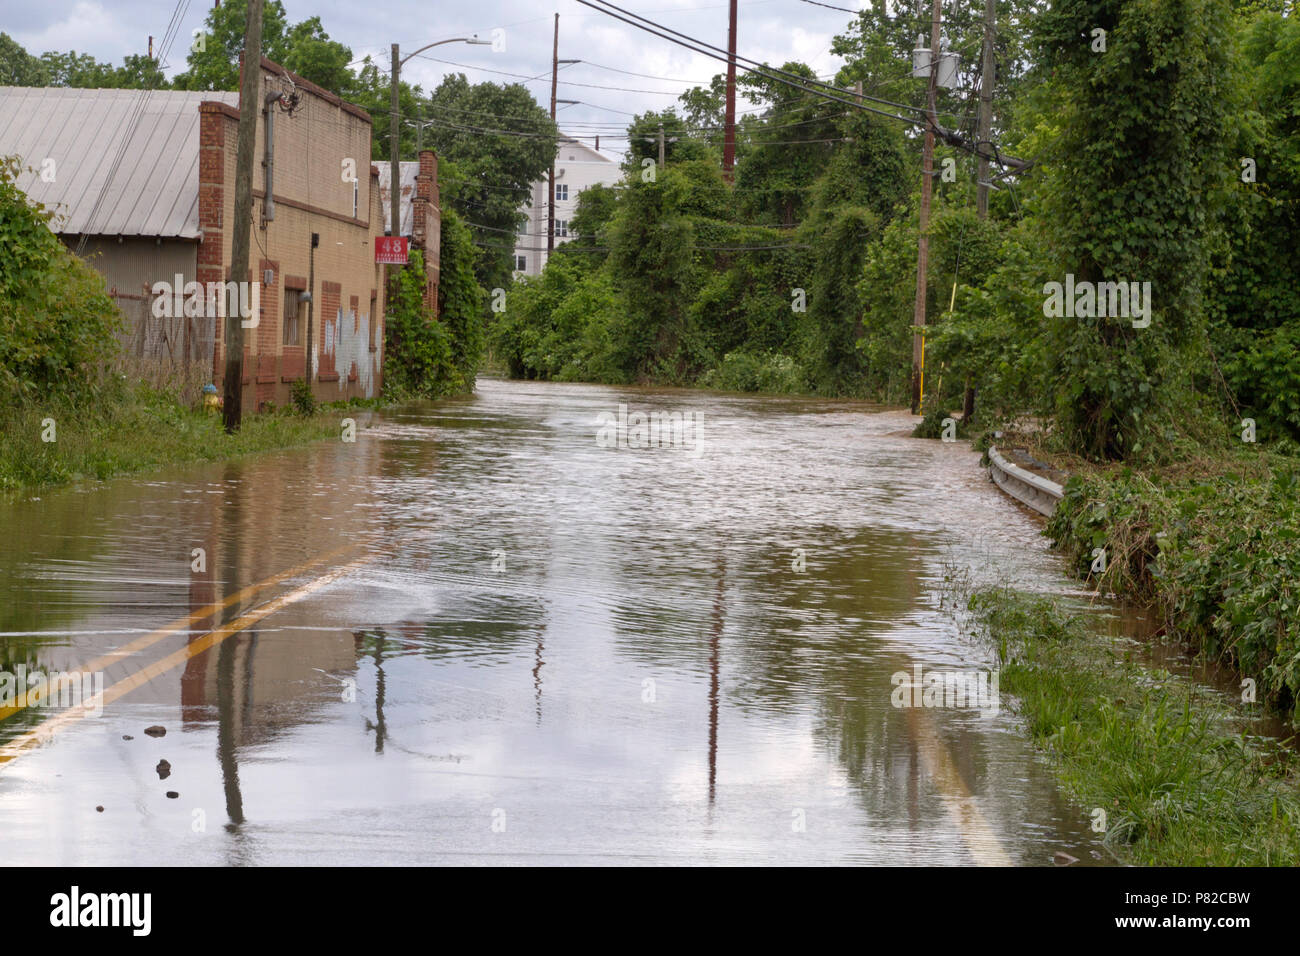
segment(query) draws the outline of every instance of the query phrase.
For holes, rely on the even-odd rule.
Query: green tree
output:
[[[44,85],[59,87],[88,88],[109,88],[113,86],[114,69],[111,64],[98,61],[90,54],[78,54],[74,51],[62,53],[52,51],[41,54],[41,59],[45,81]]]
[[[633,380],[686,381],[695,364],[691,350],[694,337],[689,308],[697,286],[692,250],[696,234],[690,219],[680,208],[693,187],[686,174],[670,164],[652,183],[633,176],[625,192],[619,213],[610,229],[610,264],[617,278],[627,306],[610,329],[614,364]]]
[[[763,117],[746,126],[742,156],[737,168],[736,193],[743,214],[767,224],[780,224],[790,229],[802,218],[811,202],[811,186],[823,171],[843,135],[838,121],[851,109],[801,89],[751,74],[743,78],[743,84],[756,102],[769,104]],[[804,64],[792,62],[784,64],[783,70],[810,79],[816,79],[814,72]]]
[[[87,264],[69,252],[47,226],[49,212],[31,202],[15,183],[20,167],[16,157],[0,158],[0,246],[6,251],[0,258],[0,404],[63,393],[76,395],[92,384],[101,363],[113,355],[122,317],[107,294],[101,277]]]
[[[285,43],[286,49],[283,65],[304,78],[329,91],[346,96],[352,91],[357,79],[348,67],[353,58],[349,47],[331,39],[324,29],[318,16],[313,16],[296,24],[288,31]]]
[[[452,391],[467,392],[473,389],[475,376],[482,362],[486,348],[486,334],[483,305],[484,294],[476,279],[475,266],[479,255],[470,230],[453,210],[443,209],[440,234],[439,323],[445,327],[450,338],[451,364],[455,374],[452,384]]]
[[[1235,157],[1228,156],[1228,114],[1235,96],[1229,0],[1055,0],[1035,21],[1041,71],[1051,97],[1054,132],[1043,142],[1045,223],[1049,222],[1058,281],[1073,273],[1076,282],[1150,282],[1150,327],[1136,329],[1128,317],[1047,318],[1054,365],[1057,421],[1068,440],[1096,459],[1145,456],[1169,447],[1194,415],[1196,402],[1190,387],[1192,372],[1201,364],[1204,344],[1204,295],[1214,219],[1235,171]],[[1105,51],[1094,50],[1096,29],[1106,30]]]
[[[239,63],[243,48],[247,16],[247,0],[228,0],[207,12],[203,36],[192,42],[188,58],[188,70],[176,78],[176,88],[192,90],[233,91],[238,89]],[[287,40],[288,24],[282,0],[267,0],[264,6],[262,28],[262,54],[273,61],[283,63],[288,51]]]
[[[1217,250],[1208,303],[1213,349],[1237,407],[1225,412],[1258,419],[1260,441],[1287,435],[1300,441],[1300,306],[1295,293],[1295,250],[1300,243],[1300,22],[1269,10],[1245,15],[1241,23],[1242,75],[1249,106],[1243,113],[1238,146],[1234,151],[1239,163],[1222,246]]]
[[[634,172],[639,176],[644,167],[643,160],[658,162],[660,125],[664,128],[665,164],[705,158],[708,154],[707,134],[698,135],[691,131],[686,121],[672,107],[659,112],[651,111],[635,116],[628,127],[629,148],[623,163],[624,172]]]
[[[7,34],[0,31],[0,85],[11,86],[41,87],[48,85],[47,68],[40,59],[29,54],[24,47]]]
[[[484,250],[477,263],[478,282],[486,289],[509,287],[513,268],[513,241],[523,217],[519,210],[530,201],[533,183],[544,177],[556,154],[557,126],[522,84],[470,83],[463,74],[449,74],[419,107],[431,124],[425,132],[425,143],[450,165],[444,178],[440,164],[440,181],[445,182],[443,199],[464,218]]]
[[[453,348],[449,331],[443,323],[434,321],[424,305],[426,274],[423,253],[413,250],[405,267],[399,271],[386,308],[383,390],[388,398],[437,397],[455,389],[459,376],[453,360]]]

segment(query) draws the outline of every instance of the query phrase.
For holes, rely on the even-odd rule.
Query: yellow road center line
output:
[[[16,738],[0,748],[0,769],[37,744],[49,740],[53,735],[158,676],[177,667],[274,613],[306,597],[345,574],[374,559],[376,555],[372,553],[327,573],[245,614],[191,642],[185,647],[137,671],[83,702],[82,706],[66,710]]]
[[[939,737],[930,715],[919,708],[909,706],[907,710],[912,738],[916,742],[927,774],[934,781],[946,811],[958,829],[962,840],[979,866],[1011,866],[1013,863],[967,787],[946,746]]]
[[[93,673],[104,669],[121,658],[138,652],[176,633],[188,630],[201,621],[241,601],[312,568],[349,550],[348,546],[319,556],[305,563],[248,586],[218,602],[210,604],[161,628],[144,635],[113,651],[89,662],[79,669],[79,673]],[[44,691],[29,691],[24,701],[0,708],[1,721],[47,697],[54,696],[74,677],[67,677],[47,685]]]

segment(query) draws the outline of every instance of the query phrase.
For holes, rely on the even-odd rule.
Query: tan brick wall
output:
[[[246,410],[272,401],[281,406],[289,401],[290,383],[303,374],[308,306],[300,307],[301,348],[283,347],[281,329],[286,278],[309,276],[312,232],[318,233],[312,294],[313,391],[321,401],[378,395],[382,382],[384,283],[374,260],[374,237],[384,234],[377,184],[370,165],[371,123],[333,97],[303,81],[299,83],[300,105],[291,115],[277,109],[274,124],[274,220],[262,225],[265,178],[262,165],[266,122],[259,112],[254,169],[254,193],[250,251],[253,279],[260,282],[266,269],[274,269],[274,282],[260,289],[261,315],[258,328],[243,329],[255,387],[244,392]],[[219,262],[219,279],[230,266],[230,230],[219,228],[234,221],[233,209],[238,122],[235,111],[205,104],[200,165],[200,215],[205,223],[204,248],[200,248],[200,271]],[[263,91],[279,87],[278,67],[263,60]],[[223,333],[219,332],[213,369],[219,380],[224,370]],[[357,179],[356,216],[353,207],[353,184],[343,178],[345,160],[351,160]]]

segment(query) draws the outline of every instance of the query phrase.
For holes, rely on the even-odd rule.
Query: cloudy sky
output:
[[[560,13],[560,57],[586,61],[562,69],[558,97],[582,102],[559,108],[560,125],[573,135],[603,133],[602,152],[613,133],[622,131],[633,113],[673,105],[679,93],[725,69],[725,65],[640,31],[571,0],[534,3],[517,0],[396,0],[349,2],[342,0],[283,0],[291,23],[318,14],[331,37],[348,45],[358,59],[369,53],[386,67],[392,41],[410,51],[435,40],[475,33],[488,40],[494,29],[504,28],[505,50],[449,43],[428,53],[458,66],[417,57],[404,66],[403,77],[430,90],[446,72],[463,72],[473,81],[523,81],[541,105],[548,105],[553,16]],[[183,69],[191,30],[201,27],[212,0],[43,0],[38,3],[7,4],[2,28],[32,52],[77,50],[118,65],[126,54],[146,52],[149,34],[159,43],[177,7],[184,10],[181,35],[168,57],[169,74]],[[799,0],[739,0],[738,53],[777,64],[793,59],[808,63],[823,77],[834,72],[842,60],[829,52],[832,37],[845,28],[852,15]],[[728,10],[725,0],[616,0],[621,7],[721,47],[726,47]],[[865,6],[865,0],[825,0],[852,10]]]

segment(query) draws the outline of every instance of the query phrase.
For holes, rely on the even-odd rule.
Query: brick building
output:
[[[429,150],[420,150],[419,161],[403,161],[399,163],[400,185],[400,235],[411,238],[411,247],[424,252],[427,281],[423,304],[434,318],[438,317],[438,290],[440,271],[440,247],[441,213],[436,152]],[[390,220],[391,216],[390,189],[391,168],[389,163],[378,163],[377,170],[386,234],[392,234]]]
[[[244,329],[244,407],[261,409],[267,402],[287,403],[291,383],[308,373],[315,395],[322,400],[377,396],[382,383],[384,289],[384,267],[374,263],[374,238],[384,233],[377,172],[370,162],[372,125],[368,113],[263,58],[261,62],[263,105],[278,92],[286,96],[263,109],[257,128],[250,253],[251,281],[261,282],[258,326]],[[198,251],[196,278],[200,284],[226,279],[231,257],[239,110],[225,102],[205,102],[200,105],[199,220],[203,238]],[[224,329],[217,323],[213,358],[214,382],[224,377]],[[269,119],[272,149],[266,152]],[[272,204],[266,203],[269,180]]]
[[[149,363],[167,361],[199,367],[218,385],[224,376],[223,324],[209,301],[197,316],[183,314],[176,284],[225,282],[232,254],[239,95],[174,91],[44,89],[0,87],[0,155],[17,154],[27,166],[17,185],[56,213],[50,227],[104,276],[107,289],[128,317],[127,350]],[[245,410],[289,402],[291,382],[308,375],[308,339],[312,390],[321,401],[378,395],[382,380],[386,267],[374,264],[375,239],[386,231],[377,168],[370,163],[372,130],[368,113],[264,58],[255,149],[249,281],[257,283],[260,302],[257,326],[244,328]],[[429,244],[431,298],[435,308],[439,225],[435,159],[430,152],[422,160],[412,215],[416,245]],[[168,283],[178,297],[176,307],[159,317],[157,283]],[[266,150],[269,121],[272,150]]]

